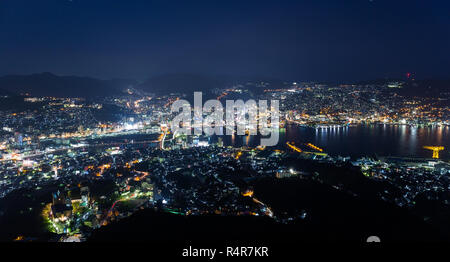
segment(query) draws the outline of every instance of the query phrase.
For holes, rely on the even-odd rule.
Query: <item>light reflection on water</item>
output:
[[[423,148],[423,146],[444,146],[445,150],[440,153],[441,158],[447,159],[450,158],[449,150],[450,148],[450,127],[446,126],[440,127],[411,127],[403,125],[362,125],[342,128],[320,129],[315,129],[291,125],[287,125],[285,129],[280,129],[280,139],[277,148],[285,148],[286,141],[292,141],[298,144],[310,142],[322,148],[327,152],[334,155],[349,156],[356,157],[366,155],[368,156],[376,154],[379,156],[406,156],[431,157],[432,152]],[[231,139],[228,137],[224,137],[224,145],[241,146],[247,145],[252,147],[258,146],[260,141],[260,136],[236,136]]]

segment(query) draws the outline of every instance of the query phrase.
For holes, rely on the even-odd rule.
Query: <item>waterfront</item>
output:
[[[419,127],[404,125],[372,124],[370,125],[357,125],[342,127],[317,129],[309,127],[300,126],[295,124],[288,124],[284,128],[280,128],[279,137],[279,141],[275,148],[283,150],[287,150],[286,142],[293,142],[297,145],[303,145],[307,143],[311,143],[323,149],[327,153],[336,156],[340,155],[344,157],[348,156],[355,158],[366,156],[386,156],[409,157],[432,158],[432,151],[422,148],[425,146],[444,146],[445,150],[440,152],[440,159],[446,160],[450,159],[450,126]],[[153,141],[157,139],[157,134],[129,134],[131,135],[117,136],[108,138],[96,139],[105,143],[136,143],[140,144],[144,141]],[[239,147],[244,146],[255,147],[259,146],[261,137],[259,135],[243,136],[233,135],[235,136],[221,136],[225,146]],[[219,135],[208,138],[210,143],[217,143]],[[145,146],[155,146],[155,144],[150,142]]]
[[[444,146],[445,150],[440,152],[440,159],[450,159],[450,154],[448,151],[450,147],[450,127],[446,126],[438,127],[415,127],[403,125],[390,125],[377,124],[373,125],[361,125],[337,128],[323,129],[317,129],[292,125],[288,125],[284,128],[280,129],[280,140],[277,147],[284,148],[287,141],[291,141],[297,144],[312,143],[324,149],[325,152],[334,155],[357,157],[366,156],[391,156],[431,158],[432,152],[423,148],[423,146]],[[252,146],[257,146],[260,141],[259,136],[241,137],[225,137],[224,141],[226,145],[239,146],[245,145]]]

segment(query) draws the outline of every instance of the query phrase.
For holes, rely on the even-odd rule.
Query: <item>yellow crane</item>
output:
[[[426,149],[431,150],[433,151],[433,155],[432,158],[437,159],[439,158],[439,151],[445,150],[443,146],[425,146],[422,148]]]

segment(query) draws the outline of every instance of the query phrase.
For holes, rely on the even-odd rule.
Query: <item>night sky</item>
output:
[[[429,0],[412,1],[382,0],[334,0],[289,1],[213,0],[206,1],[184,0],[140,1],[132,0],[0,0],[0,75],[48,72],[64,75],[92,76],[102,78],[130,78],[143,79],[160,74],[173,73],[192,73],[210,75],[260,76],[297,80],[357,80],[390,77],[401,77],[408,72],[414,72],[417,78],[450,77],[450,2]]]

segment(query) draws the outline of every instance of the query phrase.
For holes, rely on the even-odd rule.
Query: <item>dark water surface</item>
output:
[[[280,129],[280,139],[277,147],[284,148],[287,141],[291,141],[300,146],[306,143],[311,143],[322,148],[329,154],[354,157],[379,155],[377,156],[410,156],[431,158],[432,152],[423,148],[423,146],[444,146],[445,150],[440,152],[440,158],[445,159],[450,159],[450,127],[446,126],[438,127],[411,127],[403,125],[362,125],[329,129],[317,129],[292,125],[288,125],[284,128]],[[253,146],[257,146],[260,142],[260,136],[234,136],[232,137],[224,136],[223,139],[225,145],[240,146],[244,145]]]

